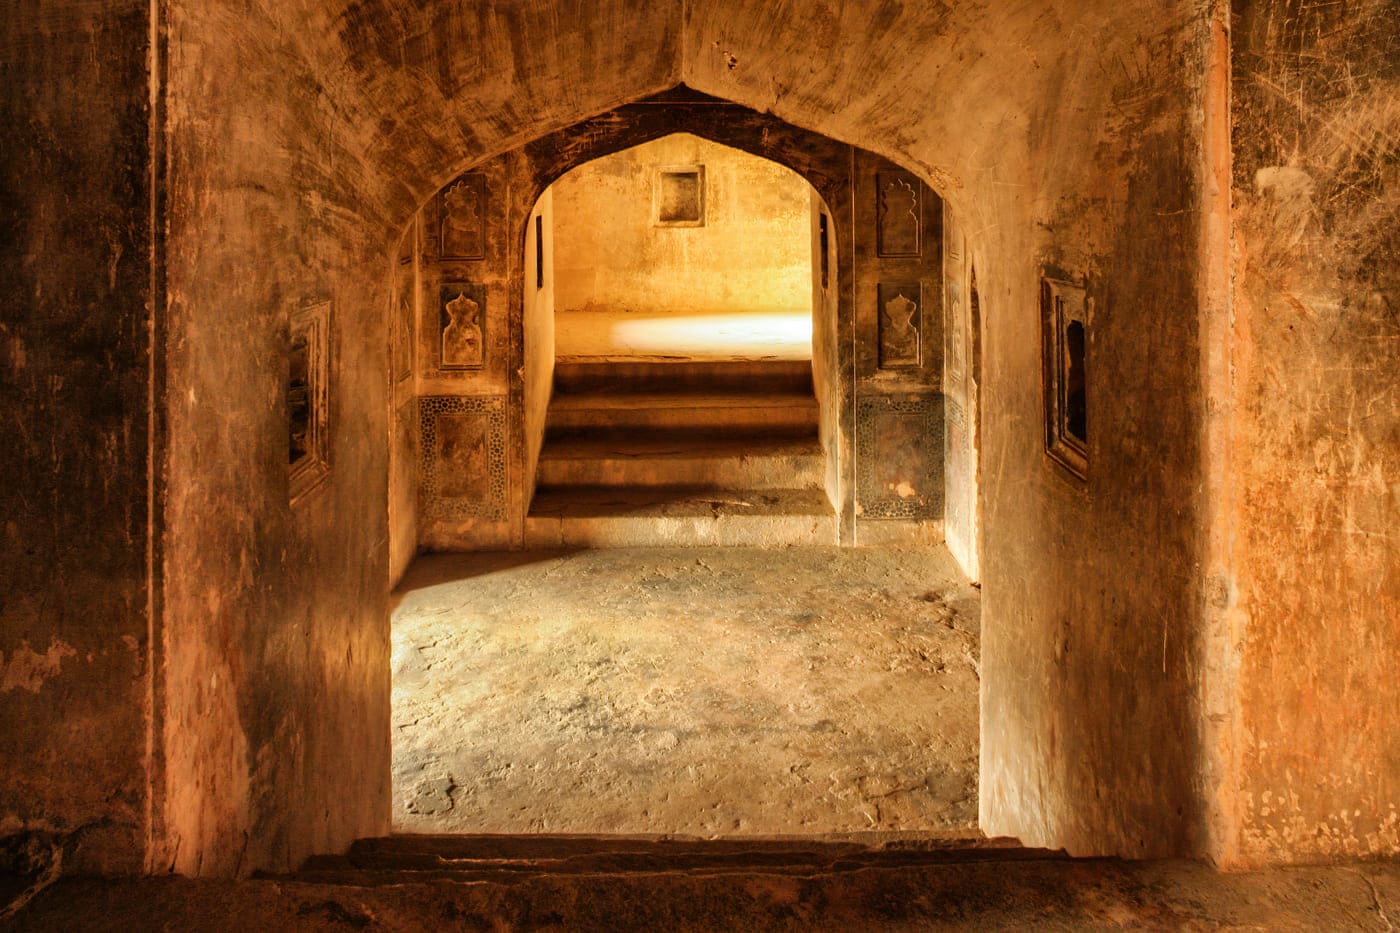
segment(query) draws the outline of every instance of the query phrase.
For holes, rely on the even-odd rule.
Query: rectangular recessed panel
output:
[[[1084,286],[1048,277],[1041,280],[1042,363],[1046,451],[1050,458],[1081,480],[1087,478],[1089,452],[1088,433],[1087,385],[1089,304]]]
[[[290,316],[287,349],[286,411],[288,422],[288,443],[289,497],[294,503],[329,474],[329,377],[330,303],[326,302],[296,311]]]
[[[703,226],[705,218],[704,167],[698,166],[671,166],[659,168],[656,173],[653,192],[654,222],[661,226]]]
[[[901,396],[868,395],[860,398],[857,407],[857,516],[862,519],[937,519],[943,514],[943,467],[944,433],[942,399],[939,395]]]
[[[497,396],[481,397],[423,397],[419,402],[421,445],[420,480],[421,514],[429,520],[452,521],[477,518],[504,520],[506,512],[507,480],[505,399]]]

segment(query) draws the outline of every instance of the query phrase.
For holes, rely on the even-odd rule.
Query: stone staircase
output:
[[[824,490],[824,460],[818,437],[818,411],[807,361],[725,361],[655,362],[576,361],[558,363],[534,498],[525,524],[527,548],[663,546],[791,546],[837,544],[837,518]]]

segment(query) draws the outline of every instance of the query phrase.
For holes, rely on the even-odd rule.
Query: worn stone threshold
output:
[[[403,834],[357,841],[345,855],[312,857],[296,874],[284,877],[304,882],[364,886],[441,881],[515,883],[543,876],[677,873],[718,875],[761,873],[771,875],[796,876],[973,863],[1057,860],[1069,858],[1064,852],[1024,847],[1015,839],[941,836],[925,833],[872,833],[836,835],[708,839],[680,836],[636,836],[544,834],[510,835],[451,835]]]

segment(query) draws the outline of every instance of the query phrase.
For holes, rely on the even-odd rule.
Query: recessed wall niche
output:
[[[943,400],[941,396],[904,394],[897,396],[867,395],[858,399],[856,415],[857,446],[864,459],[857,469],[857,510],[861,518],[869,520],[932,520],[942,517],[944,502],[942,460],[924,455],[929,450],[942,451],[944,436]]]
[[[1047,455],[1081,480],[1087,478],[1089,433],[1087,403],[1088,330],[1090,306],[1084,286],[1067,281],[1044,276],[1041,285],[1041,304],[1044,401]]]
[[[922,364],[922,287],[920,282],[880,283],[878,287],[878,343],[879,365],[881,369],[919,368]]]
[[[502,397],[471,397],[436,396],[420,398],[419,406],[421,449],[419,496],[421,515],[432,521],[461,521],[473,519],[500,521],[506,518],[508,488],[506,399]]]
[[[486,298],[484,285],[459,282],[444,282],[440,288],[440,302],[439,367],[443,370],[471,370],[483,368],[485,362],[484,337],[484,326],[486,310]]]
[[[448,260],[476,260],[486,258],[486,176],[480,173],[467,173],[442,191],[439,197],[438,214],[439,225],[438,258]]]
[[[907,172],[878,172],[876,178],[878,191],[877,200],[877,253],[880,258],[916,258],[922,256],[923,238],[923,185],[917,177]]]
[[[699,227],[705,224],[705,173],[703,165],[659,166],[654,176],[653,195],[653,220],[655,225],[673,227]]]
[[[294,311],[290,316],[287,349],[286,407],[288,423],[288,445],[289,497],[293,504],[306,495],[329,474],[329,413],[328,406],[330,303],[325,302]]]

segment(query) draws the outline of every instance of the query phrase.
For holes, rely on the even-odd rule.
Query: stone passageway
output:
[[[393,624],[393,765],[395,829],[405,832],[781,834],[897,832],[975,835],[977,811],[979,599],[942,549],[650,549],[431,556],[417,561],[399,591]]]

